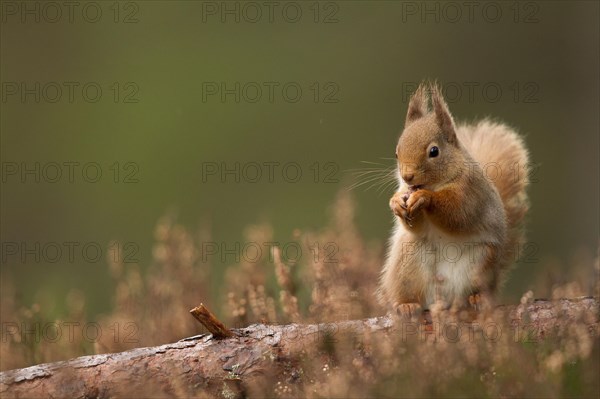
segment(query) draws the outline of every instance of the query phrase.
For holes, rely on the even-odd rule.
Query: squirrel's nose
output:
[[[414,177],[414,174],[406,174],[404,175],[403,176],[403,180],[408,183],[412,181]]]

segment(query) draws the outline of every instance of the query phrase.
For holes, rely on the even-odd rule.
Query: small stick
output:
[[[227,328],[224,324],[217,319],[215,315],[211,312],[202,304],[190,310],[191,315],[209,330],[208,331],[212,333],[214,338],[219,339],[230,337],[234,336],[233,332]]]

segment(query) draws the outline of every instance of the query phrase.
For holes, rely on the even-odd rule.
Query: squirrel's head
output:
[[[413,188],[423,188],[434,189],[436,185],[442,184],[454,178],[460,171],[459,167],[464,162],[460,144],[457,138],[455,125],[447,105],[437,85],[422,83],[411,97],[409,103],[404,130],[401,135],[396,150],[396,156],[398,163],[400,180]],[[429,89],[431,93],[431,101],[433,110],[429,111]]]

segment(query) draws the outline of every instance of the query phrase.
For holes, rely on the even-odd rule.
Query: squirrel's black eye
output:
[[[398,159],[398,156],[396,152],[395,154],[395,158]]]
[[[434,146],[430,148],[429,153],[429,157],[432,158],[437,157],[439,154],[439,150],[437,146]]]

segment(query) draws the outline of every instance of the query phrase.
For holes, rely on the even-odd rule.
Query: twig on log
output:
[[[191,315],[207,328],[209,332],[211,332],[214,338],[221,339],[235,336],[234,335],[233,332],[226,327],[222,322],[218,320],[214,314],[204,305],[200,303],[200,305],[190,310]]]

